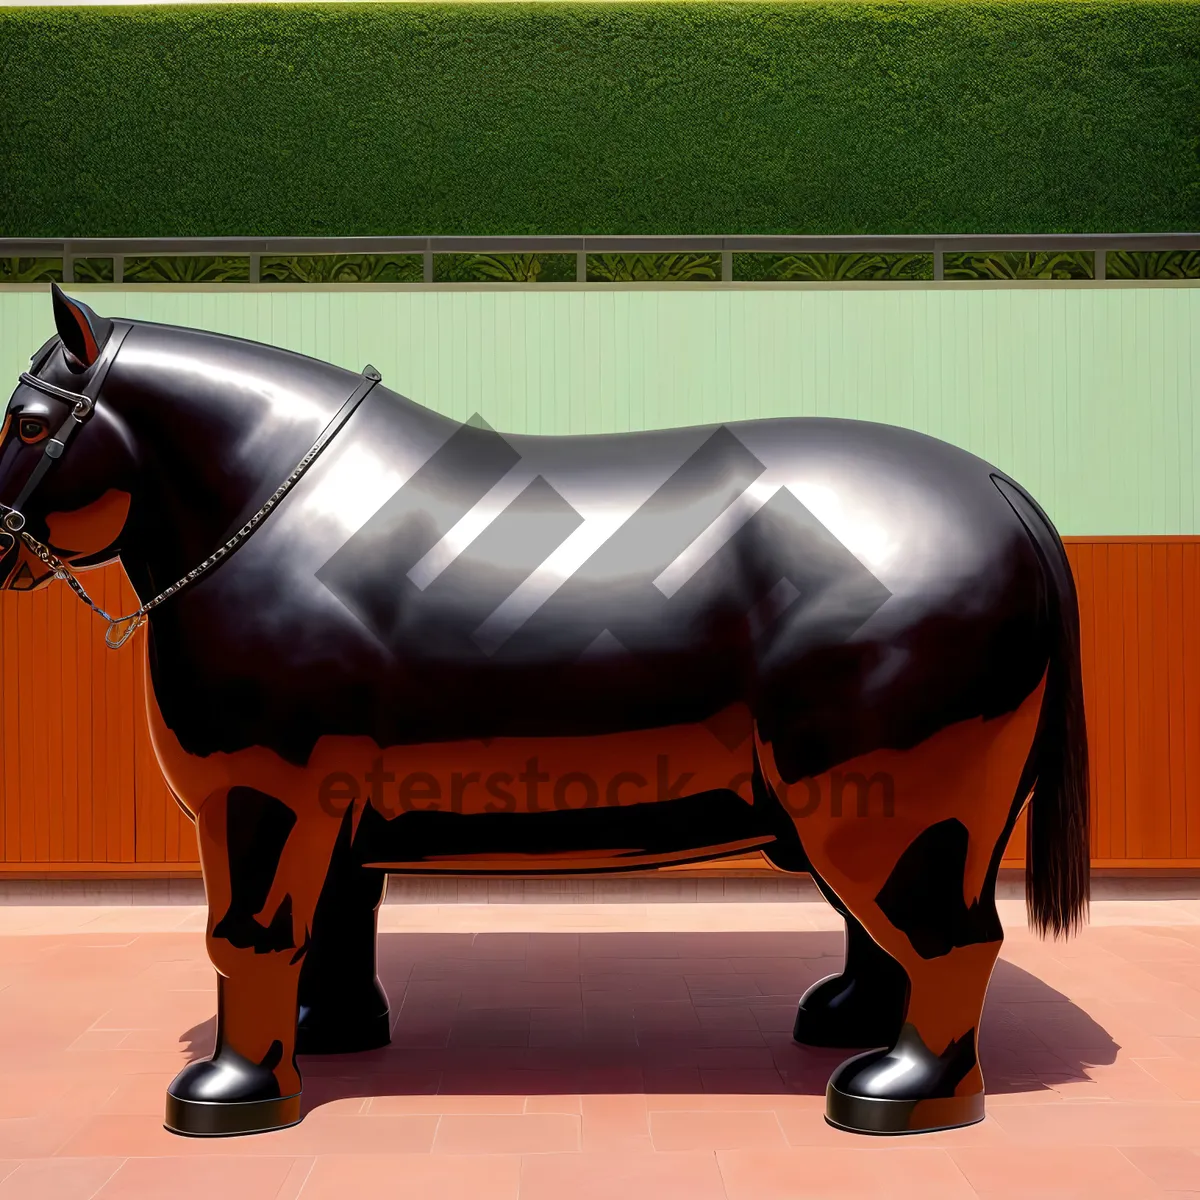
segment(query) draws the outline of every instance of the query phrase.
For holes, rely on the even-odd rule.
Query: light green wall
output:
[[[370,361],[394,390],[462,419],[478,412],[498,429],[516,432],[585,432],[689,424],[770,415],[850,415],[914,427],[969,448],[1014,475],[1041,500],[1064,534],[1200,534],[1200,490],[1193,481],[1200,455],[1200,289],[1191,287],[875,290],[531,291],[511,290],[175,293],[77,287],[74,291],[99,311],[221,331],[298,350],[355,369]],[[4,291],[0,293],[0,367],[12,381],[53,328],[47,293]]]

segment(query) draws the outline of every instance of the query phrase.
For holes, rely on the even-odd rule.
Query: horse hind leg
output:
[[[766,850],[767,857],[782,871],[809,874],[818,890],[845,921],[845,951],[842,970],[815,982],[800,998],[792,1036],[798,1044],[826,1048],[860,1048],[892,1045],[901,1028],[909,984],[903,968],[872,938],[809,861],[799,841],[793,820],[766,781],[756,752],[752,780],[754,802],[774,828],[778,841]]]
[[[891,1043],[848,1060],[832,1076],[827,1091],[827,1120],[852,1131],[886,1134],[928,1131],[972,1124],[984,1116],[984,1083],[978,1060],[978,1030],[988,983],[1002,943],[1002,929],[995,905],[995,881],[1001,855],[1023,798],[1023,771],[1034,736],[1043,692],[1040,686],[1013,714],[987,721],[975,720],[948,727],[912,750],[875,752],[791,788],[779,774],[771,747],[763,747],[768,780],[790,813],[812,867],[868,936],[905,971],[908,985],[901,1026]],[[787,803],[789,791],[804,802]]]
[[[845,957],[842,970],[815,983],[800,998],[792,1038],[800,1044],[828,1048],[862,1048],[894,1045],[902,1025],[910,982],[902,966],[877,943],[820,876],[812,870],[814,883],[845,922]]]
[[[972,1124],[984,1117],[984,1083],[978,1060],[978,1032],[986,989],[1001,946],[1002,932],[994,904],[994,887],[986,889],[970,909],[963,903],[961,891],[969,834],[962,822],[952,819],[930,827],[914,840],[874,899],[884,919],[870,922],[877,935],[891,942],[890,931],[895,929],[908,943],[893,950],[912,981],[911,996],[899,1034],[888,1048],[869,1052],[845,1062],[829,1081],[826,1116],[834,1125],[858,1131],[884,1133],[928,1130]]]

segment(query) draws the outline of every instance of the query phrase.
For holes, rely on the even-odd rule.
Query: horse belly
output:
[[[356,842],[358,857],[368,865],[426,872],[541,873],[642,869],[737,853],[769,844],[774,838],[752,805],[750,720],[731,712],[707,723],[578,738],[505,738],[378,751],[370,769],[370,789],[362,788],[363,813]],[[347,779],[342,793],[356,791]]]
[[[365,865],[402,871],[519,874],[644,869],[731,855],[763,847],[775,840],[763,812],[752,803],[753,723],[744,705],[734,705],[701,722],[591,736],[502,738],[381,747],[368,737],[322,736],[305,765],[294,765],[263,746],[201,756],[188,754],[169,730],[153,700],[149,706],[152,741],[168,784],[193,815],[212,797],[233,788],[249,788],[277,798],[293,810],[352,822],[355,858]]]

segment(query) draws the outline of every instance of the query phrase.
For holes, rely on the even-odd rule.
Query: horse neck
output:
[[[121,548],[122,563],[143,600],[176,581],[215,551],[272,495],[311,446],[351,390],[351,373],[262,346],[160,327],[122,353],[121,371],[127,382],[116,402],[137,451],[136,486]]]

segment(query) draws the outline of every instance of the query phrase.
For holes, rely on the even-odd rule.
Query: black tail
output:
[[[1081,666],[1078,602],[1072,572],[1057,531],[1038,504],[1009,479],[992,477],[1027,529],[1041,560],[1046,586],[1045,594],[1052,639],[1045,692],[1031,763],[1036,779],[1029,807],[1026,861],[1026,898],[1030,924],[1043,936],[1051,932],[1055,938],[1076,932],[1087,914],[1090,893],[1089,774]]]

